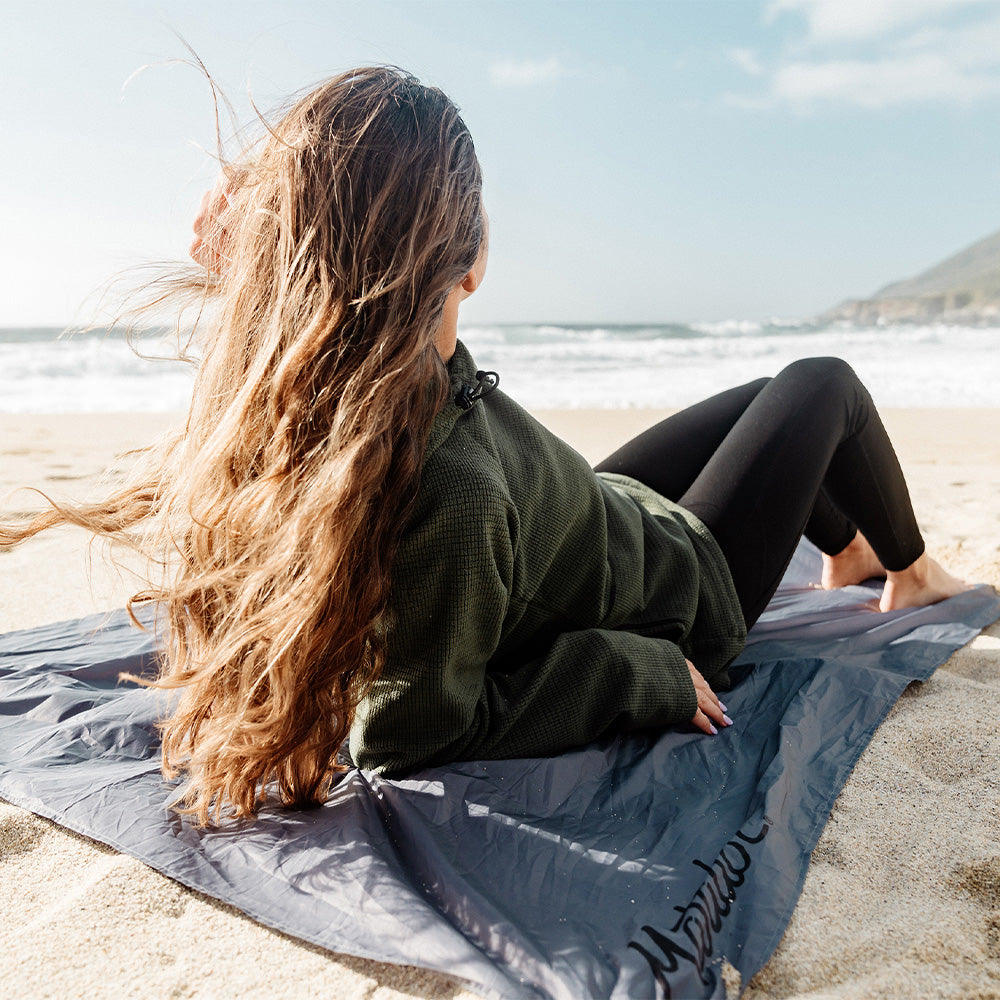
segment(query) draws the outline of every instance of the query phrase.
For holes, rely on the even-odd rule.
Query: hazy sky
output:
[[[141,0],[0,0],[0,206],[0,325],[59,324],[90,315],[77,307],[112,272],[138,261],[185,255],[199,194],[212,180],[213,112],[208,87],[198,72],[168,60],[187,56],[174,31],[190,43],[245,118],[251,115],[248,92],[261,109],[335,71],[368,62],[392,62],[445,89],[463,109],[485,168],[493,247],[488,280],[466,306],[465,321],[627,322],[804,316],[912,273],[1000,227],[1000,2],[993,0],[369,0],[145,2]]]

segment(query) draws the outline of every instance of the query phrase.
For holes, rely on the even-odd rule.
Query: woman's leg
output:
[[[898,461],[868,394],[848,365],[836,359],[813,359],[792,364],[773,380],[765,379],[725,392],[663,421],[624,446],[596,468],[633,476],[693,511],[709,526],[729,561],[748,625],[755,621],[774,592],[803,530],[824,552],[824,585],[837,586],[888,572],[882,610],[934,602],[961,590],[964,585],[926,558]]]
[[[774,592],[822,489],[870,543],[888,574],[882,609],[929,603],[958,592],[964,586],[927,559],[900,466],[869,395],[848,365],[837,359],[821,358],[797,362],[784,369],[758,393],[679,502],[707,524],[728,560],[748,625],[756,620]]]

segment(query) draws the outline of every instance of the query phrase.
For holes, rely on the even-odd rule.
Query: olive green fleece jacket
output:
[[[453,395],[433,423],[414,510],[394,563],[386,667],[357,712],[349,743],[356,764],[395,776],[417,766],[473,759],[548,756],[586,743],[610,731],[631,731],[690,721],[698,707],[685,656],[712,682],[724,683],[727,664],[744,647],[745,627],[732,580],[720,549],[700,520],[646,487],[627,477],[595,474],[583,458],[497,389],[463,410],[452,400],[462,385],[476,385],[476,365],[461,342],[449,364]]]

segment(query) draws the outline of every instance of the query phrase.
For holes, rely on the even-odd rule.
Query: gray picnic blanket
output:
[[[118,682],[119,673],[153,670],[156,635],[135,630],[121,612],[0,635],[0,796],[131,855],[184,884],[231,904],[267,925],[338,952],[446,971],[490,997],[723,997],[723,957],[748,980],[772,954],[791,916],[817,839],[840,789],[875,730],[908,682],[926,679],[952,652],[1000,614],[1000,598],[983,586],[930,608],[877,614],[877,590],[860,586],[829,593],[815,588],[819,554],[803,542],[781,587],[732,672],[735,687],[724,697],[736,724],[713,738],[682,730],[612,738],[556,758],[461,763],[390,781],[352,767],[322,808],[305,812],[266,808],[257,821],[201,831],[165,807],[173,789],[160,777],[155,723],[165,695]]]

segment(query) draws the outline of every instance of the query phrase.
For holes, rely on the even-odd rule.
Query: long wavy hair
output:
[[[70,522],[133,545],[150,558],[150,586],[132,600],[160,602],[170,620],[157,686],[181,689],[174,711],[161,723],[164,774],[184,779],[177,806],[207,824],[225,811],[252,816],[273,781],[282,802],[303,807],[324,801],[358,703],[383,666],[392,563],[416,493],[429,430],[448,389],[447,371],[434,345],[448,294],[476,264],[484,239],[480,170],[470,133],[446,95],[391,67],[353,69],[310,90],[267,127],[263,140],[226,166],[229,205],[217,233],[223,264],[217,273],[176,271],[159,285],[158,300],[196,296],[205,306],[198,338],[204,351],[186,424],[149,453],[130,484],[99,504],[54,506],[26,526],[0,530],[0,544],[13,544],[53,524]]]

